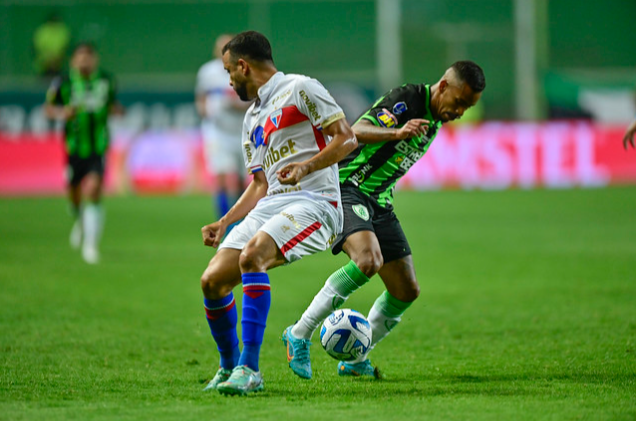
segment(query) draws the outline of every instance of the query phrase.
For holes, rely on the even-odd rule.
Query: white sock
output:
[[[369,312],[368,318],[367,318],[371,326],[372,332],[372,339],[369,351],[378,343],[387,336],[388,336],[391,331],[401,320],[401,316],[390,316],[385,314],[374,305]]]
[[[350,295],[352,293],[370,280],[357,266],[354,261],[349,261],[348,263],[330,275],[323,287],[314,298],[309,306],[303,314],[299,322],[294,325],[291,332],[294,337],[305,339],[311,339],[311,337],[322,321],[343,304]]]
[[[406,310],[412,303],[404,302],[398,300],[385,291],[376,300],[370,310],[367,318],[370,324],[372,332],[372,338],[371,343],[366,354],[354,361],[354,363],[364,361],[373,348],[390,333],[397,324],[401,321],[401,317]]]
[[[305,339],[310,339],[315,331],[325,318],[344,303],[348,297],[342,295],[337,292],[327,280],[323,287],[314,298],[309,306],[305,311],[299,321],[292,328],[292,335],[298,338]]]
[[[83,223],[84,245],[86,247],[97,249],[101,236],[104,219],[103,211],[101,205],[92,203],[85,206],[82,217]]]

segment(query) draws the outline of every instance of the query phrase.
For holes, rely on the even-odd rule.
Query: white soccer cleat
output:
[[[89,264],[95,264],[99,263],[99,251],[94,247],[85,245],[82,249],[82,256],[85,262]]]
[[[77,219],[73,225],[70,235],[69,240],[70,246],[74,249],[79,249],[81,245],[82,241],[83,233],[81,220]]]

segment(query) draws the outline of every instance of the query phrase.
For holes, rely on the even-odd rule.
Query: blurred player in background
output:
[[[229,77],[223,66],[221,58],[222,47],[232,39],[232,35],[224,34],[217,38],[214,49],[215,59],[205,64],[198,70],[196,88],[196,106],[198,113],[202,118],[201,129],[204,145],[205,158],[208,172],[216,177],[214,197],[216,204],[217,214],[219,218],[227,213],[242,191],[244,176],[241,143],[241,133],[244,115],[250,103],[241,101],[229,84]]]
[[[82,249],[82,256],[87,263],[94,264],[99,261],[99,243],[104,222],[104,214],[101,204],[102,191],[106,154],[109,144],[108,118],[111,113],[121,114],[123,110],[115,98],[115,83],[112,76],[99,68],[99,58],[95,47],[89,43],[80,43],[75,48],[72,54],[69,72],[55,79],[48,90],[45,107],[45,113],[48,118],[64,121],[64,133],[67,156],[67,185],[72,214],[75,220],[70,237],[71,247]],[[82,187],[88,196],[88,204],[82,207]]]
[[[337,163],[358,145],[342,110],[323,86],[316,80],[301,75],[289,75],[276,71],[269,42],[261,33],[250,31],[236,35],[223,49],[223,63],[230,76],[231,85],[243,101],[256,100],[246,113],[242,134],[242,142],[245,166],[254,178],[235,205],[220,220],[201,228],[205,246],[220,247],[201,277],[201,283],[207,320],[220,354],[220,368],[204,390],[216,390],[224,394],[246,394],[263,389],[263,378],[259,369],[260,351],[271,301],[268,270],[328,248],[342,226],[342,218]],[[240,352],[236,328],[238,318],[232,289],[243,283],[242,330],[243,348]],[[241,222],[221,241],[228,226],[243,218]]]
[[[358,119],[353,128],[361,145],[340,163],[339,169],[344,216],[344,230],[335,241],[332,248],[334,255],[344,250],[351,260],[331,275],[297,323],[288,327],[283,333],[290,367],[300,378],[311,378],[312,374],[309,356],[310,340],[315,330],[326,317],[345,302],[353,292],[368,282],[378,272],[386,288],[373,305],[368,316],[372,331],[372,341],[368,352],[399,323],[402,315],[420,294],[409,243],[393,210],[393,192],[396,184],[412,165],[426,153],[442,124],[462,117],[465,111],[477,103],[485,86],[485,79],[482,69],[472,61],[461,61],[453,64],[436,84],[406,84],[390,91],[380,98]],[[379,372],[364,355],[358,361],[338,363],[338,374],[354,376],[366,375],[379,378]]]
[[[636,120],[634,120],[630,125],[627,130],[624,136],[623,140],[623,144],[625,149],[626,149],[627,151],[630,144],[632,148],[636,148],[635,142],[636,130]]]
[[[33,38],[34,66],[39,75],[45,76],[56,76],[60,74],[68,49],[71,39],[71,33],[69,28],[63,21],[58,13],[52,12],[48,17],[46,21],[35,30]]]

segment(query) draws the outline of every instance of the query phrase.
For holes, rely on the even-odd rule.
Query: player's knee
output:
[[[375,275],[381,268],[383,264],[383,258],[380,250],[370,250],[370,251],[362,253],[355,258],[355,262],[359,269],[369,278]]]
[[[262,254],[258,248],[248,243],[242,251],[239,257],[239,266],[242,273],[251,272],[265,272],[267,267],[264,267],[264,259],[262,258]]]
[[[400,300],[406,302],[413,302],[419,297],[420,293],[420,287],[416,280],[413,279],[409,282],[405,284],[400,293],[400,297],[395,297]]]
[[[419,297],[420,293],[420,287],[418,283],[417,282],[413,282],[407,290],[407,298],[409,298],[405,301],[410,302],[414,301]]]
[[[213,272],[208,269],[203,274],[200,280],[201,284],[201,288],[204,296],[211,299],[217,299],[226,296],[232,288],[227,289],[226,283],[222,282],[219,278],[215,276]]]

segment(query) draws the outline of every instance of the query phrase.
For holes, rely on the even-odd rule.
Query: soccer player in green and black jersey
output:
[[[45,112],[48,118],[61,120],[65,122],[64,132],[67,156],[67,176],[68,192],[75,221],[71,234],[70,243],[75,248],[82,246],[82,257],[89,263],[97,263],[99,259],[98,245],[104,218],[100,204],[106,155],[109,143],[108,118],[110,114],[121,112],[121,108],[115,99],[115,86],[113,78],[107,73],[98,68],[98,56],[93,44],[82,43],[77,45],[73,52],[68,74],[55,79],[47,93]],[[82,183],[87,191],[89,202],[82,210]]]
[[[312,378],[309,356],[309,340],[324,318],[344,303],[350,295],[378,272],[387,289],[375,302],[367,316],[373,330],[369,351],[399,323],[404,312],[420,294],[408,241],[393,210],[393,191],[397,182],[419,158],[425,154],[443,123],[460,118],[466,110],[477,103],[485,86],[485,78],[482,69],[472,61],[461,61],[453,64],[435,85],[417,85],[407,84],[389,91],[358,119],[353,128],[359,143],[358,148],[340,163],[339,169],[344,216],[344,229],[334,242],[332,250],[335,255],[343,249],[352,260],[331,275],[297,323],[284,331],[282,340],[286,343],[290,368],[301,378]],[[354,361],[338,363],[339,375],[379,377],[379,372],[367,358],[368,351]]]

